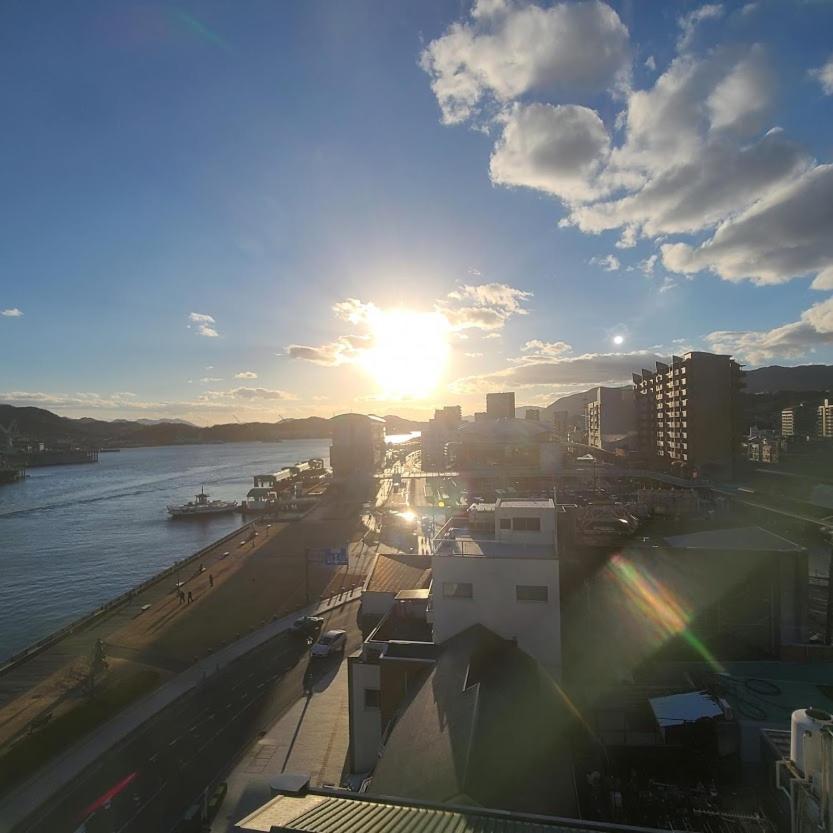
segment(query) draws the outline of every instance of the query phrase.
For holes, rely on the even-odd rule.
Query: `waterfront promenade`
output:
[[[325,497],[303,520],[289,524],[257,525],[258,536],[250,542],[248,529],[210,548],[175,571],[147,585],[140,592],[49,647],[0,674],[0,759],[14,744],[29,743],[38,735],[28,735],[33,722],[50,713],[52,721],[88,701],[85,681],[97,640],[102,640],[108,668],[97,685],[105,687],[140,679],[146,687],[139,696],[167,683],[208,656],[313,601],[359,583],[369,555],[361,541],[365,529],[360,498]],[[352,541],[354,554],[366,556],[348,567],[328,567],[319,563],[305,564],[308,550],[339,546]],[[180,602],[175,586],[180,582],[185,593],[192,592],[193,603]]]

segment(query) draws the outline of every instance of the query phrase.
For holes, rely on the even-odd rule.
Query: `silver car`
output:
[[[321,658],[330,656],[337,653],[343,653],[346,646],[346,631],[341,629],[333,629],[325,632],[312,647],[311,652],[311,656]]]

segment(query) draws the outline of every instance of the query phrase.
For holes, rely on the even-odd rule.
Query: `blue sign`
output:
[[[341,547],[343,548],[325,550],[325,564],[330,566],[347,565],[349,563],[347,546]]]

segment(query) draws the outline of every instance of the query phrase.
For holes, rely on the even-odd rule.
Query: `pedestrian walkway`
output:
[[[92,734],[50,763],[29,780],[0,801],[0,833],[6,833],[22,822],[41,805],[112,747],[124,739],[148,720],[208,678],[212,674],[286,630],[296,618],[302,615],[320,615],[360,598],[362,591],[360,587],[333,596],[319,603],[299,610],[252,632],[202,660],[166,682],[150,695],[130,706],[114,718],[96,729]]]
[[[278,775],[285,772],[309,774],[313,786],[339,786],[349,744],[347,661],[341,661],[333,673],[316,682],[311,695],[302,698],[261,738],[257,741],[227,779],[228,791],[221,810],[211,827],[211,833],[227,833],[234,830],[235,823],[271,798],[270,783]]]

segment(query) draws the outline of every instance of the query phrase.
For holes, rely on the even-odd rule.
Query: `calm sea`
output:
[[[188,502],[203,485],[212,498],[241,500],[252,484],[252,474],[273,471],[311,457],[323,457],[328,464],[329,444],[328,439],[262,443],[153,447],[101,454],[98,464],[33,468],[24,481],[0,487],[0,660],[10,655],[238,527],[242,523],[239,513],[199,520],[170,520],[165,509],[168,504]]]

